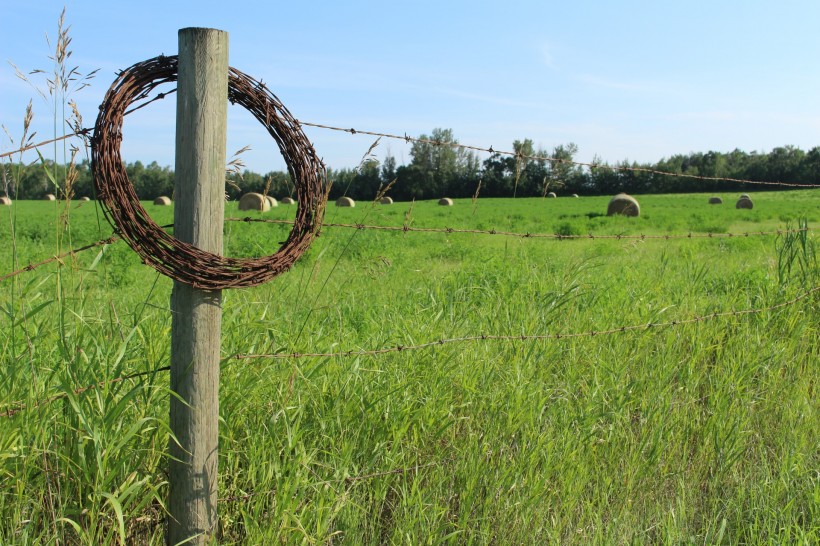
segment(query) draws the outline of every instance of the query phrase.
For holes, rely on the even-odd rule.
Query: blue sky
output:
[[[485,2],[479,1],[349,2],[174,2],[0,1],[0,122],[15,139],[19,138],[25,106],[33,99],[37,137],[48,138],[54,133],[52,106],[16,76],[8,60],[24,71],[52,69],[46,35],[53,40],[63,5],[72,40],[72,63],[83,73],[100,69],[91,86],[73,95],[88,127],[93,126],[98,106],[118,70],[159,54],[176,54],[179,28],[210,27],[229,31],[231,65],[267,83],[298,120],[411,136],[430,133],[436,127],[451,128],[460,143],[509,150],[514,139],[529,138],[545,150],[571,141],[579,146],[578,160],[653,162],[676,153],[741,150],[765,152],[788,143],[807,150],[820,144],[820,41],[817,37],[820,1],[661,1]],[[122,157],[174,167],[174,99],[155,103],[126,118]],[[261,173],[285,168],[274,143],[247,113],[233,106],[229,112],[228,153],[250,144],[244,157],[247,167]],[[372,137],[305,128],[319,155],[331,168],[355,167],[373,142]],[[402,164],[410,161],[408,145],[383,139],[374,151],[379,158],[390,152]],[[0,151],[14,148],[3,132]]]

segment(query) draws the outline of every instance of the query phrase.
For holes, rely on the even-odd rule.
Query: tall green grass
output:
[[[224,293],[220,450],[220,522],[222,543],[459,544],[588,543],[815,543],[820,537],[820,452],[817,445],[820,326],[817,295],[782,309],[679,326],[565,340],[472,342],[376,356],[237,360],[235,354],[371,349],[479,334],[521,335],[594,331],[779,304],[819,284],[814,233],[687,240],[540,240],[489,235],[383,232],[328,227],[292,271],[259,288]],[[21,409],[0,421],[0,544],[162,544],[166,489],[168,380],[166,372],[170,343],[169,280],[154,273],[122,241],[26,273],[0,285],[0,412]],[[642,218],[605,218],[606,198],[485,200],[441,208],[430,202],[327,211],[328,222],[508,230],[517,232],[622,234],[735,233],[817,225],[820,197],[816,191],[757,193],[753,211],[706,205],[706,195],[642,196]],[[49,202],[15,202],[16,233],[0,222],[0,238],[13,237],[21,265],[51,256],[59,246]],[[226,252],[237,257],[273,253],[288,232],[285,226],[226,222]],[[79,246],[108,236],[93,203],[68,202],[73,243]],[[145,204],[160,224],[170,223],[172,210]],[[259,217],[288,218],[294,210],[280,206]],[[138,372],[148,374],[110,384],[106,380]],[[12,263],[10,246],[2,247],[0,263]],[[229,202],[227,215],[241,216]]]

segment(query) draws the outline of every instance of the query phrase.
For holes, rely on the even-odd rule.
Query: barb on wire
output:
[[[362,230],[366,229],[386,231],[431,233],[496,235],[521,238],[569,240],[595,240],[599,239],[620,240],[658,240],[712,238],[739,238],[755,236],[781,235],[800,232],[811,231],[807,226],[803,228],[768,231],[733,233],[697,233],[654,235],[639,234],[635,235],[597,235],[593,234],[579,235],[571,235],[504,231],[450,228],[423,228],[407,226],[383,226],[362,224],[324,223],[321,227],[335,227]],[[111,237],[80,247],[35,263],[31,263],[22,268],[0,276],[0,283],[25,272],[31,271],[55,261],[60,261],[64,258],[71,257],[80,252],[113,243],[121,239],[117,234]],[[226,218],[227,221],[254,223],[266,223],[286,225],[292,225],[293,221],[287,220],[263,219],[247,217],[243,218]],[[170,224],[161,227],[168,228],[174,226]]]
[[[76,395],[128,380],[137,378],[148,375],[152,375],[161,372],[170,370],[170,365],[152,370],[122,376],[73,390],[71,394]],[[0,413],[0,417],[11,417],[23,411],[43,406],[65,398],[70,395],[64,392],[39,401],[34,404],[28,405],[22,402],[15,402],[10,404],[8,408]]]
[[[447,344],[482,341],[517,341],[556,340],[609,335],[631,331],[645,330],[669,327],[698,323],[718,318],[739,316],[760,313],[780,309],[797,303],[820,291],[820,286],[816,286],[810,290],[788,301],[767,307],[714,313],[685,319],[653,323],[647,323],[624,326],[603,330],[596,330],[568,333],[509,335],[476,335],[453,338],[444,338],[434,341],[410,345],[400,345],[374,350],[355,350],[331,352],[280,353],[268,354],[236,354],[233,358],[239,360],[268,358],[269,359],[294,359],[312,357],[344,357],[375,356],[384,354],[418,350]]]
[[[0,276],[0,283],[8,279],[26,272],[32,271],[40,267],[55,261],[61,262],[63,258],[72,257],[77,253],[116,242],[120,237],[116,235],[112,235],[111,237],[80,247],[35,263],[31,263],[24,267],[15,271],[10,272]]]
[[[78,136],[88,137],[92,129],[90,128],[83,128],[81,130],[55,138],[32,144],[27,145],[11,151],[0,153],[0,158],[6,157],[50,144]]]
[[[178,88],[174,88],[166,92],[162,92],[157,94],[157,95],[141,104],[125,111],[123,115],[126,116],[140,109],[145,107],[154,102],[166,98],[167,95],[175,93]],[[147,98],[147,91],[145,95]]]
[[[324,223],[321,227],[335,227],[362,230],[366,229],[388,231],[434,233],[453,233],[495,235],[523,238],[532,238],[568,240],[612,239],[619,240],[628,240],[632,239],[643,240],[658,239],[662,240],[679,239],[712,238],[738,238],[754,236],[779,235],[806,231],[810,231],[810,227],[784,230],[734,233],[696,233],[653,235],[640,234],[636,235],[597,235],[593,234],[577,235],[502,231],[493,229],[487,230],[448,228],[423,228],[406,226],[380,226],[376,225],[335,223]],[[226,218],[227,221],[254,223],[266,223],[286,225],[291,225],[293,221],[287,220],[265,219],[247,217],[243,218]]]
[[[755,314],[780,309],[797,303],[820,291],[819,285],[785,302],[766,307],[714,313],[678,320],[654,323],[645,323],[612,328],[605,330],[564,333],[526,335],[478,335],[444,339],[412,345],[402,345],[372,350],[355,350],[320,353],[316,352],[310,353],[240,354],[232,355],[224,360],[245,360],[266,358],[271,359],[295,359],[313,357],[332,357],[375,356],[389,353],[418,350],[435,346],[456,343],[486,341],[514,341],[557,340],[618,334],[630,331],[646,330],[698,323],[717,318]],[[21,402],[11,404],[12,407],[0,412],[0,417],[10,417],[27,409],[43,406],[66,397],[68,393],[61,393],[28,406]],[[119,377],[74,390],[73,394],[78,394],[113,383],[170,370],[169,365],[153,370]]]
[[[522,159],[541,161],[547,161],[551,163],[572,165],[594,169],[608,169],[614,171],[625,171],[643,173],[665,176],[694,179],[706,181],[720,181],[758,185],[811,188],[819,188],[820,184],[804,184],[773,181],[758,181],[725,177],[717,177],[680,173],[672,173],[649,168],[605,165],[601,164],[583,162],[540,155],[527,155],[512,151],[495,150],[492,146],[487,148],[433,139],[414,138],[407,135],[399,135],[349,128],[344,128],[296,120],[300,125],[343,132],[353,135],[360,134],[405,141],[407,143],[415,142],[440,146],[449,146],[449,147],[488,153],[506,155]]]

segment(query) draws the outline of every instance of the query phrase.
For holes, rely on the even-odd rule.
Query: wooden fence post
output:
[[[206,291],[175,281],[171,297],[172,329],[170,382],[172,393],[170,403],[170,428],[178,443],[172,439],[169,446],[168,544],[203,544],[211,542],[217,533],[218,429],[218,398],[221,330],[221,291]],[[174,232],[176,238],[209,252],[222,254],[223,247],[228,77],[228,32],[213,29],[187,28],[178,31],[179,57],[177,91]]]

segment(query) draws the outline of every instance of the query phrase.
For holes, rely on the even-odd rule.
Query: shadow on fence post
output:
[[[217,531],[218,435],[218,414],[219,364],[221,333],[221,290],[202,290],[174,280],[171,302],[172,321],[170,427],[177,441],[171,440],[169,450],[168,544],[204,544],[212,541]],[[223,251],[224,183],[226,147],[228,77],[228,32],[213,29],[187,28],[179,31],[179,60],[177,92],[174,225],[176,238],[200,249],[221,255]]]

